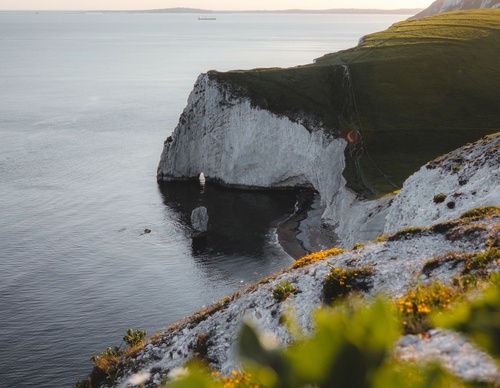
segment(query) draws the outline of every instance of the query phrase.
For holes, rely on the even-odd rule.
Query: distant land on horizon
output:
[[[180,14],[184,13],[191,14],[243,14],[247,13],[274,14],[401,14],[405,15],[409,14],[414,15],[424,10],[424,8],[398,9],[366,9],[346,8],[319,10],[296,9],[276,10],[214,10],[190,8],[166,8],[164,9],[140,10],[42,10],[0,10],[0,12],[18,12],[29,13],[33,12],[54,13],[135,13],[176,13]]]
[[[143,13],[209,13],[213,14],[216,13],[220,14],[233,13],[278,13],[301,14],[415,14],[423,10],[425,8],[399,9],[393,9],[389,10],[385,9],[367,9],[345,8],[318,10],[297,9],[275,10],[216,10],[211,10],[191,8],[168,8],[164,9],[160,9],[137,11],[126,11],[124,12]]]

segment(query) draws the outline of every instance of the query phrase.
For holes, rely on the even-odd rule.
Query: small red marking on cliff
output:
[[[361,134],[356,130],[351,130],[347,135],[347,139],[349,143],[356,143],[361,140]]]

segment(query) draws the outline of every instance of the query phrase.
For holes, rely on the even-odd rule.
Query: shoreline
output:
[[[340,242],[334,231],[333,226],[323,223],[321,217],[324,211],[325,207],[321,202],[320,194],[316,192],[308,192],[304,191],[297,195],[296,211],[283,221],[278,224],[277,231],[278,241],[284,251],[295,260],[297,260],[311,253],[335,247]]]

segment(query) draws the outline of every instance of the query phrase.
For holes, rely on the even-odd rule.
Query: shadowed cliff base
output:
[[[296,260],[312,252],[325,249],[335,245],[337,239],[330,227],[322,224],[321,215],[324,209],[317,193],[310,190],[287,189],[283,190],[245,190],[225,187],[210,181],[203,190],[195,180],[185,182],[166,182],[159,185],[166,206],[174,212],[178,220],[192,237],[192,246],[193,256],[202,262],[212,256],[239,254],[250,257],[258,256],[268,242],[275,238],[269,235],[277,232],[277,240],[285,252]],[[190,217],[193,210],[200,206],[206,207],[209,216],[208,229],[202,236],[192,230]]]
[[[288,218],[279,224],[277,231],[278,236],[278,240],[283,249],[293,258],[297,260],[311,253],[323,250],[328,249],[339,244],[339,239],[336,235],[331,225],[324,223],[321,219],[325,206],[321,204],[321,200],[319,194],[312,192],[301,192],[297,196],[296,212]]]
[[[191,219],[191,214],[194,209],[203,205],[207,210],[209,219],[204,241],[195,238],[193,245],[193,255],[203,260],[204,254],[208,253],[212,255],[231,255],[237,253],[251,257],[260,255],[269,238],[269,233],[276,230],[278,223],[289,214],[293,214],[296,201],[296,190],[281,190],[266,191],[233,189],[221,186],[212,182],[208,182],[203,190],[195,180],[185,182],[166,182],[159,185],[164,204],[173,212],[172,216],[185,228],[187,234],[192,234]]]

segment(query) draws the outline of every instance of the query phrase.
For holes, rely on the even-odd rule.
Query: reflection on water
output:
[[[209,218],[207,234],[199,236],[192,232],[192,254],[195,261],[204,266],[213,267],[220,260],[220,268],[234,265],[233,271],[245,267],[240,260],[244,260],[266,265],[269,260],[269,245],[276,241],[275,232],[279,223],[294,212],[297,199],[298,191],[263,191],[232,189],[210,183],[202,190],[198,182],[163,182],[159,184],[164,204],[176,215],[178,219],[187,229],[191,231],[191,212],[200,205],[207,208]],[[250,280],[246,275],[241,273],[241,277]],[[238,257],[236,261],[232,259]]]

